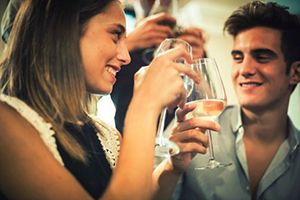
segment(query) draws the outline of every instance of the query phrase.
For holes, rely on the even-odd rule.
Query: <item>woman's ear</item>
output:
[[[297,61],[293,62],[293,63],[290,70],[290,84],[293,85],[297,85],[300,81],[300,61]]]

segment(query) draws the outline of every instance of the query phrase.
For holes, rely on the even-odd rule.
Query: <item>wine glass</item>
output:
[[[163,135],[164,130],[164,126],[167,109],[168,108],[164,108],[161,113],[157,132],[156,138],[155,151],[155,156],[168,157],[179,153],[179,147],[173,142]],[[192,47],[186,42],[180,39],[174,38],[167,38],[162,42],[158,48],[155,53],[155,57],[156,56],[173,48],[178,47],[183,48],[190,53],[191,59],[192,57]],[[184,82],[184,86],[187,92],[187,96],[192,91],[193,83],[191,79],[186,76],[182,76]],[[173,62],[177,62],[181,63],[186,64],[188,63],[182,58],[176,60]]]
[[[193,70],[197,72],[201,80],[200,84],[195,83],[192,91],[190,95],[187,100],[188,102],[192,102],[196,103],[196,107],[191,113],[193,117],[205,119],[213,121],[222,113],[225,108],[227,103],[227,99],[225,90],[218,69],[215,59],[211,58],[202,58],[194,60],[192,66]],[[223,167],[227,167],[233,163],[227,163],[219,162],[215,159],[212,138],[210,129],[207,132],[209,143],[209,160],[206,166],[199,166],[194,168],[199,170],[206,169],[211,169]]]

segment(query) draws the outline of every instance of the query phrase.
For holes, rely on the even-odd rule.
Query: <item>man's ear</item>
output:
[[[295,85],[299,83],[300,81],[300,61],[296,61],[292,63],[290,71],[290,83],[291,85]]]

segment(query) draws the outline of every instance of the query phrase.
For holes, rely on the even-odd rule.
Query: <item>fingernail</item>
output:
[[[195,103],[191,103],[191,102],[186,105],[188,105],[188,109],[189,109],[193,108],[194,104]]]
[[[216,124],[215,128],[218,130],[222,129],[220,128],[222,127],[218,124]]]

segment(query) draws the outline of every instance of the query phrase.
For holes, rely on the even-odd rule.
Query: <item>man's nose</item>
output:
[[[239,72],[240,74],[241,75],[245,77],[253,76],[256,72],[255,62],[251,57],[247,56],[248,57],[245,57],[242,63],[241,63]]]

